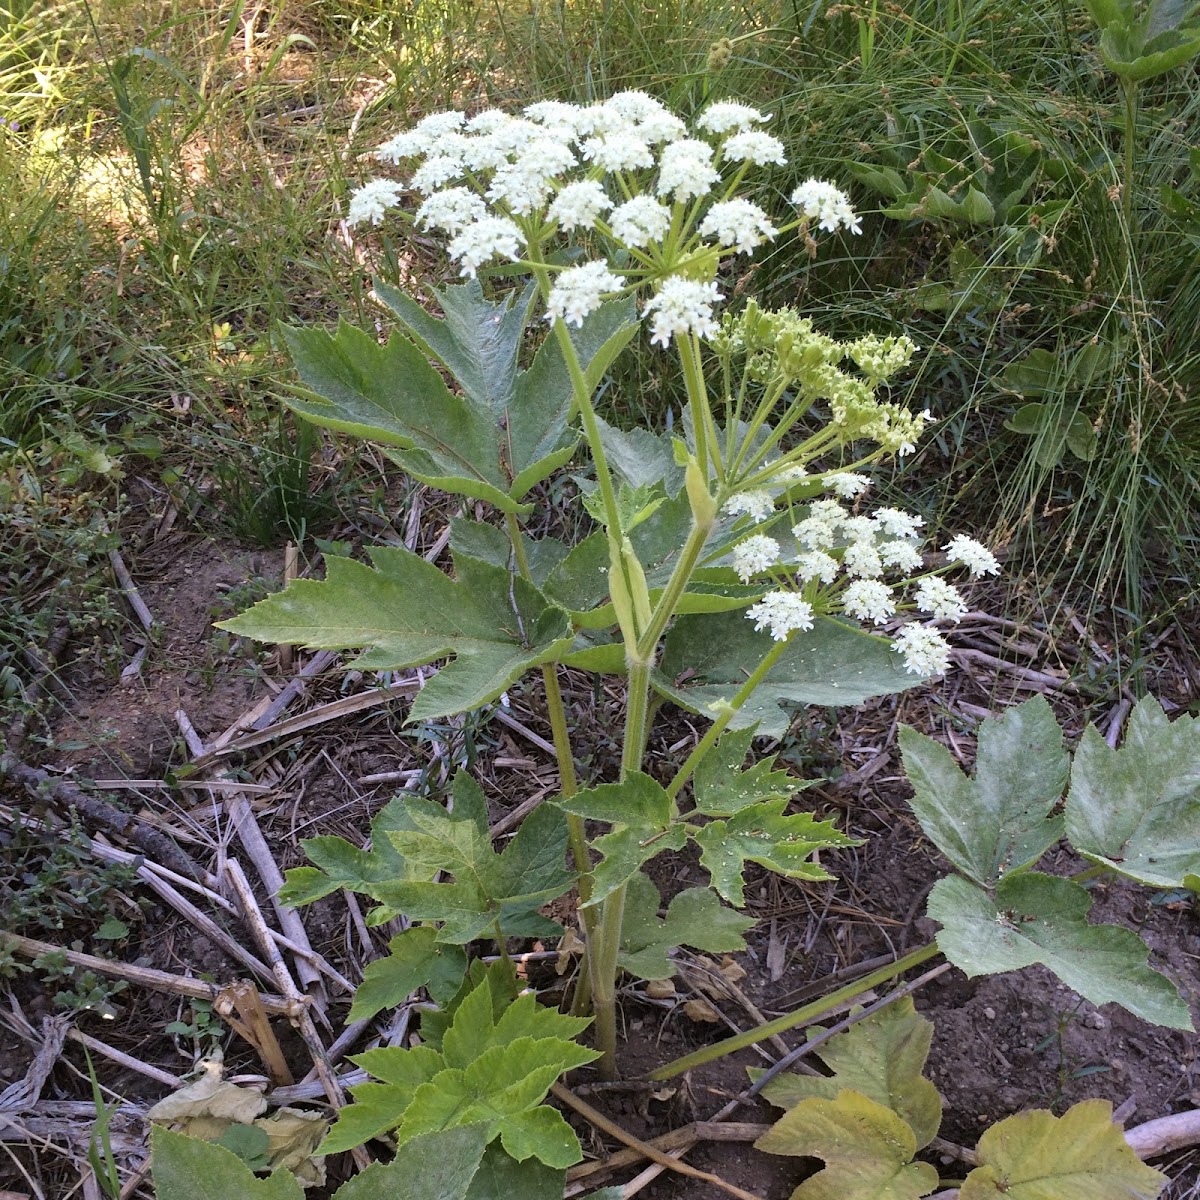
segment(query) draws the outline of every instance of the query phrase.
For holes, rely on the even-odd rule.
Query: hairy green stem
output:
[[[929,943],[890,964],[792,1012],[772,1021],[684,1056],[650,1072],[645,1078],[651,1081],[664,1080],[804,1024],[809,1023],[866,991],[890,980],[936,956],[940,951],[935,943]]]

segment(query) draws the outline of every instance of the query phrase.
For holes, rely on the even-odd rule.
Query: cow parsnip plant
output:
[[[347,886],[376,900],[375,923],[403,914],[411,924],[367,970],[350,1016],[366,1017],[424,987],[443,1010],[422,1017],[429,1055],[401,1051],[343,1114],[330,1143],[344,1149],[386,1130],[425,1135],[438,1121],[410,1124],[412,1097],[375,1089],[417,1086],[430,1102],[452,1074],[462,1104],[478,1104],[509,1152],[558,1170],[579,1153],[540,1105],[544,1075],[585,1061],[566,1054],[562,1025],[535,1081],[451,1060],[446,1047],[482,983],[468,968],[469,943],[561,933],[539,910],[576,887],[586,957],[573,997],[576,1015],[594,1013],[600,1071],[615,1073],[617,976],[668,977],[674,947],[737,950],[749,921],[721,903],[741,904],[746,862],[801,880],[830,878],[813,854],[853,843],[830,823],[786,810],[804,784],[765,759],[746,763],[755,734],[782,735],[789,704],[852,704],[919,683],[947,668],[949,647],[938,625],[957,621],[967,606],[946,573],[994,574],[996,558],[971,538],[951,538],[933,564],[916,515],[864,502],[870,464],[913,448],[928,418],[890,402],[884,389],[916,352],[905,336],[835,341],[794,310],[721,312],[724,264],[791,230],[806,239],[859,227],[847,198],[832,184],[811,179],[794,193],[795,216],[779,226],[739,190],[751,173],[784,160],[763,114],[738,103],[711,104],[690,127],[645,94],[627,92],[597,105],[536,104],[514,115],[438,113],[379,148],[381,162],[414,164],[407,184],[376,178],[352,196],[350,220],[379,222],[417,191],[416,225],[441,234],[466,283],[431,290],[441,317],[383,282],[375,288],[400,325],[383,346],[351,326],[286,334],[303,384],[290,404],[313,423],[375,442],[415,480],[490,506],[495,523],[458,518],[451,525],[452,575],[396,546],[372,549],[370,565],[331,556],[324,581],[299,580],[222,627],[264,641],[361,650],[356,666],[387,671],[448,659],[412,703],[410,722],[469,711],[494,700],[532,669],[541,672],[562,794],[533,811],[502,853],[491,844],[484,795],[466,773],[455,777],[452,806],[414,797],[393,800],[375,819],[366,852],[337,837],[305,842],[312,866],[290,872],[285,898],[298,904]],[[654,345],[678,355],[688,396],[681,437],[610,428],[595,411],[596,390],[644,320]],[[580,787],[557,672],[566,666],[627,678],[620,777]],[[525,533],[532,488],[572,462],[596,529],[574,545]],[[657,700],[670,699],[711,722],[700,742],[665,785],[642,768]],[[989,901],[1058,825],[1043,823],[987,875],[976,863],[995,817],[979,818],[961,884]],[[693,841],[713,885],[677,894],[662,918],[646,864]],[[1004,921],[975,895],[946,894],[939,920]],[[1142,956],[1151,1020],[1186,1021]],[[1026,770],[1062,778],[1061,752],[1039,746]],[[489,300],[477,276],[530,279]],[[461,1045],[500,1059],[483,1026]],[[509,1111],[471,1087],[500,1089],[526,1106]],[[939,951],[931,945],[896,963],[895,974]],[[990,795],[963,798],[991,815]],[[952,922],[943,949],[958,962]],[[902,618],[889,639],[871,629]]]

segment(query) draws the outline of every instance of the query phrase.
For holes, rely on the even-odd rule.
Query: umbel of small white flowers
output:
[[[965,567],[972,578],[998,573],[999,565],[993,554],[980,543],[960,534],[943,547],[947,564],[933,572],[925,569],[920,531],[924,519],[895,508],[880,508],[870,515],[854,515],[835,500],[817,500],[809,506],[809,514],[790,529],[795,546],[786,554],[780,542],[767,534],[753,533],[738,544],[732,552],[732,567],[744,583],[768,575],[777,586],[746,611],[758,630],[768,630],[774,640],[786,640],[793,631],[811,629],[816,614],[845,615],[881,626],[905,610],[928,614],[931,622],[910,621],[894,635],[893,647],[904,659],[906,670],[926,677],[948,669],[950,646],[932,623],[942,619],[957,623],[968,610],[960,591],[939,577],[956,566]],[[769,518],[774,508],[765,512],[758,506],[753,511],[758,519]]]
[[[554,276],[546,298],[546,320],[577,326],[607,298],[649,287],[651,294],[642,307],[654,344],[666,348],[673,338],[690,333],[708,338],[718,330],[713,308],[724,298],[714,279],[721,257],[750,253],[791,227],[860,233],[862,226],[846,195],[830,182],[809,178],[791,196],[798,212],[791,224],[778,229],[761,207],[736,193],[749,171],[787,163],[782,142],[762,129],[770,116],[734,101],[709,104],[690,128],[650,95],[628,90],[596,104],[580,105],[549,101],[528,105],[519,117],[493,109],[470,116],[458,111],[435,113],[381,145],[375,154],[380,163],[413,165],[407,183],[376,177],[351,194],[347,223],[378,223],[411,192],[424,197],[415,214],[417,226],[447,235],[449,256],[467,278],[495,259],[536,264]],[[583,234],[604,256],[560,269],[547,263],[546,249],[564,236]]]

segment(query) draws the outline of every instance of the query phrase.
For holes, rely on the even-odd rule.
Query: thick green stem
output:
[[[651,614],[649,624],[641,635],[636,650],[636,657],[648,663],[653,662],[659,640],[675,613],[675,609],[689,581],[713,526],[712,520],[702,523],[693,520],[692,528],[665,588]]]
[[[789,644],[786,640],[773,643],[770,650],[728,703],[676,773],[666,790],[673,803],[684,785],[733,718],[783,654]]]
[[[875,986],[884,983],[934,957],[940,952],[935,942],[931,943],[854,982],[775,1020],[696,1051],[662,1066],[646,1076],[648,1080],[659,1081],[671,1078],[693,1068],[715,1060],[733,1052],[813,1021]]]

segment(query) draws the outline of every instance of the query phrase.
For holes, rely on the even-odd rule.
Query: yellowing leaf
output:
[[[815,1051],[835,1075],[828,1077],[783,1073],[767,1084],[762,1093],[770,1103],[789,1109],[809,1098],[833,1099],[841,1089],[850,1088],[891,1109],[912,1127],[917,1148],[927,1145],[938,1132],[943,1105],[936,1087],[922,1075],[931,1044],[933,1024],[917,1012],[909,996],[862,1020]]]
[[[841,1090],[835,1099],[807,1099],[796,1105],[772,1129],[755,1143],[756,1148],[775,1154],[818,1157],[824,1160],[826,1167],[803,1183],[792,1195],[792,1200],[917,1200],[935,1190],[939,1175],[929,1164],[911,1162],[917,1146],[911,1128],[891,1110],[853,1090]]]
[[[1045,1110],[1022,1113],[999,1122],[984,1133],[977,1147],[981,1165],[970,1172],[960,1192],[961,1200],[1154,1200],[1166,1185],[1166,1177],[1140,1162],[1125,1140],[1120,1128],[1112,1123],[1112,1105],[1102,1100],[1087,1100],[1072,1107],[1060,1118]]]

